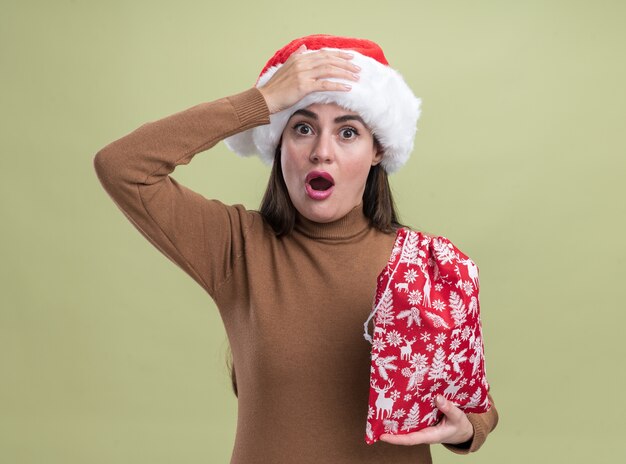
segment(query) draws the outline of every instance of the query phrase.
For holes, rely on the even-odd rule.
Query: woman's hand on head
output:
[[[435,403],[438,409],[443,413],[443,417],[436,425],[411,433],[401,435],[383,434],[380,437],[381,440],[389,443],[403,445],[432,444],[440,443],[453,444],[459,444],[464,443],[472,439],[474,434],[473,427],[471,423],[464,412],[451,402],[440,395],[437,397],[443,399],[443,402],[436,401]]]
[[[304,44],[297,51],[293,53],[275,73],[266,84],[258,89],[265,99],[271,115],[293,105],[310,93],[317,91],[349,91],[351,87],[341,83],[327,80],[329,78],[337,78],[354,81],[359,80],[358,73],[361,69],[349,61],[354,56],[347,52],[331,50],[320,50],[313,53],[303,53],[307,50]]]

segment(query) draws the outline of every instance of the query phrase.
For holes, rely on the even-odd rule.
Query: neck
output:
[[[348,212],[345,216],[334,221],[326,223],[321,223],[312,221],[306,218],[299,213],[296,214],[296,218],[295,229],[307,236],[311,238],[320,239],[331,239],[335,240],[348,239],[357,235],[370,226],[370,222],[363,212],[363,205],[361,203]]]

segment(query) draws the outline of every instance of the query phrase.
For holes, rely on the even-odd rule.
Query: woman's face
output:
[[[300,214],[312,221],[324,223],[340,219],[361,202],[370,167],[382,161],[382,152],[378,150],[372,134],[358,114],[344,109],[333,103],[329,104],[314,104],[295,112],[289,120],[283,132],[281,150],[281,165],[284,179],[292,202]]]

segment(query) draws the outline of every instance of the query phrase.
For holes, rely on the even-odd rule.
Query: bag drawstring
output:
[[[406,237],[408,234],[408,232],[406,233],[400,254],[398,257],[396,264],[387,282],[387,284],[377,304],[373,308],[369,316],[364,324],[364,338],[371,344],[374,342],[368,331],[369,330],[368,326],[370,321],[377,311],[380,305],[383,300],[384,295],[388,292],[395,273],[400,263],[402,257],[404,253],[404,248],[407,242]],[[398,237],[400,233],[403,229],[398,230]],[[394,247],[395,249],[395,242]]]

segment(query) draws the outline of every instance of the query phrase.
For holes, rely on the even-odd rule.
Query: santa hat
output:
[[[269,124],[255,127],[226,138],[225,142],[229,149],[242,156],[257,154],[269,165],[273,162],[275,151],[287,122],[294,112],[315,103],[335,103],[348,110],[359,113],[385,151],[381,164],[388,173],[394,172],[406,163],[412,150],[420,111],[421,100],[415,96],[400,74],[390,67],[381,48],[375,43],[368,40],[320,34],[303,37],[294,40],[276,52],[263,68],[256,83],[256,87],[262,87],[301,45],[305,45],[308,50],[303,53],[311,53],[323,49],[348,51],[355,56],[350,61],[361,68],[358,82],[329,78],[329,80],[351,84],[352,89],[346,92],[338,91],[312,92],[291,107],[271,115]]]

